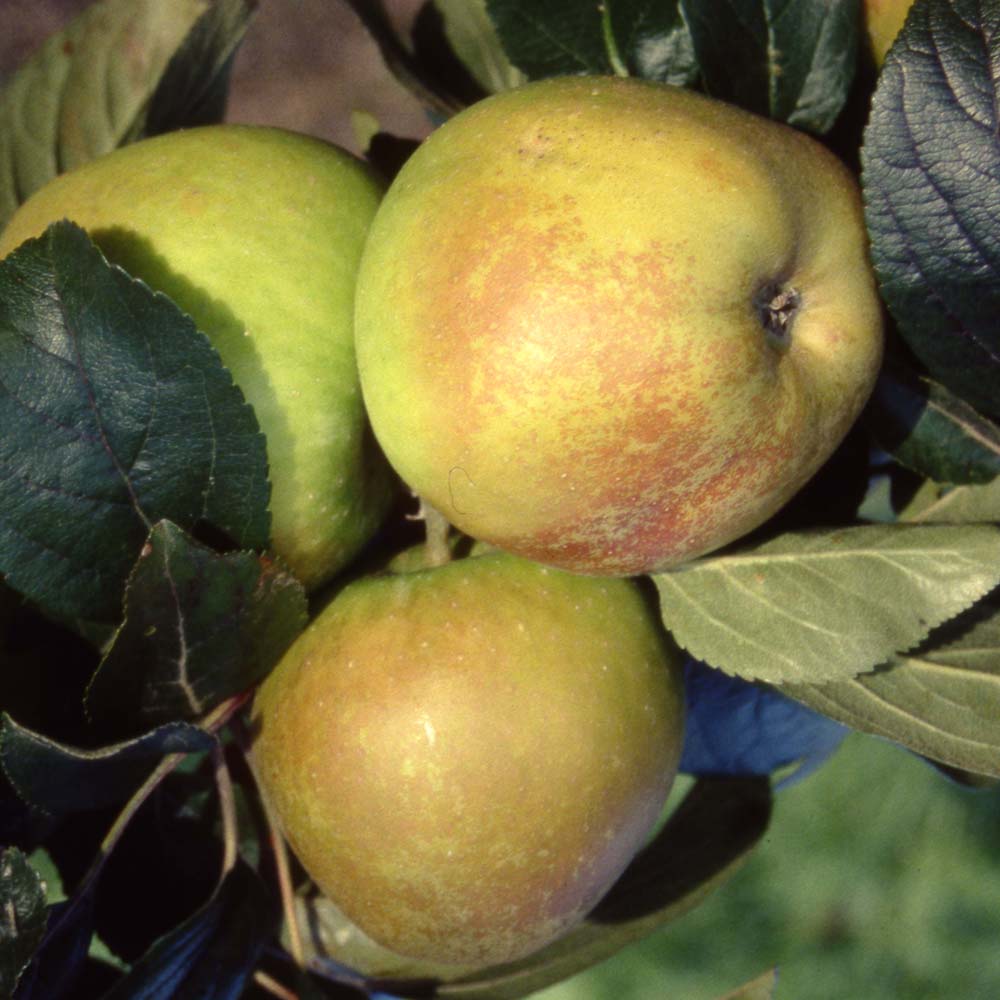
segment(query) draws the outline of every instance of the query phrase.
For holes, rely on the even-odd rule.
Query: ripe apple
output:
[[[353,343],[353,294],[362,245],[384,188],[361,162],[334,146],[314,138],[270,127],[218,125],[170,133],[129,145],[55,178],[23,204],[0,237],[0,257],[64,216],[83,226],[109,259],[172,298],[208,336],[253,408],[266,438],[272,488],[272,546],[308,588],[316,587],[344,565],[373,534],[389,505],[391,473],[371,437],[359,389]]]
[[[676,655],[634,581],[568,575],[494,550],[432,568],[395,571],[360,578],[346,587],[322,610],[262,685],[254,700],[252,758],[259,783],[295,853],[323,893],[374,941],[396,954],[437,964],[482,967],[532,952],[580,921],[616,879],[651,832],[676,773],[683,732],[682,682]]]
[[[888,51],[903,25],[914,0],[864,0],[863,7],[865,27],[871,51],[875,60],[876,66],[881,66]]]
[[[356,339],[363,392],[376,436],[401,477],[463,532],[525,557],[581,573],[630,575],[663,569],[719,547],[763,523],[806,482],[841,441],[868,397],[882,356],[882,326],[856,180],[821,144],[801,132],[683,89],[631,79],[576,77],[542,81],[490,97],[448,120],[421,145],[391,185],[370,231],[357,281]]]

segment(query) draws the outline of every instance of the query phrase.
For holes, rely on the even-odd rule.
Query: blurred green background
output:
[[[536,995],[541,1000],[712,1000],[775,966],[779,971],[775,1000],[998,1000],[1000,996],[1000,789],[974,791],[954,785],[921,760],[886,742],[854,733],[818,772],[777,792],[771,827],[751,859],[700,908],[595,968]]]

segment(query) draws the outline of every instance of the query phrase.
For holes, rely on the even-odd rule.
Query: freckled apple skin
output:
[[[362,385],[375,434],[401,477],[464,532],[525,557],[581,573],[632,575],[666,568],[715,549],[760,525],[798,491],[841,441],[869,395],[882,355],[882,327],[856,180],[823,146],[803,133],[682,89],[636,80],[577,77],[544,81],[488,98],[445,123],[415,152],[390,187],[373,224],[359,274],[355,332]],[[757,302],[791,288],[799,298],[786,342],[765,332]]]
[[[129,145],[57,177],[22,204],[0,237],[0,257],[59,218],[69,218],[85,228],[109,259],[175,300],[212,342],[253,408],[267,440],[272,492],[272,546],[308,589],[313,589],[346,564],[375,531],[389,506],[391,473],[370,435],[359,388],[353,342],[353,294],[361,248],[384,188],[360,161],[327,142],[281,129],[257,126],[217,125],[170,133]]]
[[[320,613],[259,689],[254,702],[252,758],[256,774],[295,853],[326,896],[374,941],[400,955],[437,964],[483,967],[534,951],[581,920],[616,879],[651,832],[675,776],[683,735],[682,683],[675,655],[633,581],[578,577],[495,552],[431,569],[364,578],[348,586]]]

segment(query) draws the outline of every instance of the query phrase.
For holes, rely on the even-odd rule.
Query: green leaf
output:
[[[663,620],[678,642],[696,658],[744,678],[780,683],[800,681],[815,683],[845,679],[883,663],[897,651],[913,648],[936,626],[962,612],[1000,582],[1000,529],[990,525],[894,525],[874,525],[781,535],[754,547],[691,563],[653,577],[659,593]]]
[[[522,85],[525,75],[511,64],[504,51],[494,26],[487,12],[486,0],[433,0],[443,19],[446,38],[456,54],[486,93],[496,93]]]
[[[0,92],[0,229],[20,203],[52,177],[150,131],[204,121],[209,110],[217,115],[227,64],[245,30],[255,4],[250,0],[103,0],[90,5],[62,31],[51,36]]]
[[[47,919],[44,884],[23,853],[15,847],[4,849],[0,857],[0,996],[11,997],[18,981],[44,937]]]
[[[1000,416],[1000,269],[1000,149],[997,144],[997,67],[1000,62],[1000,7],[971,0],[925,0],[914,5],[885,62],[875,91],[861,154],[862,180],[873,259],[883,295],[904,339],[932,376],[987,415]]]
[[[219,122],[224,120],[229,89],[229,79],[233,60],[259,4],[259,0],[203,0],[204,11],[194,23],[181,44],[174,53],[157,83],[146,112],[133,130],[134,137],[157,134],[182,128]]]
[[[907,375],[899,372],[884,371],[879,377],[869,408],[870,424],[878,444],[902,464],[939,483],[960,484],[990,482],[1000,473],[1000,426],[986,418],[943,386],[927,378]]]
[[[11,585],[55,615],[104,622],[119,621],[124,583],[152,524],[165,517],[187,527],[210,521],[246,548],[264,548],[269,532],[267,464],[264,440],[252,411],[207,339],[171,301],[107,262],[79,227],[62,221],[0,262],[0,447],[0,570]]]
[[[610,33],[613,45],[630,74],[646,79],[686,87],[697,79],[699,71],[690,30],[683,14],[681,0],[663,0],[654,4],[647,0],[607,3],[607,29]]]
[[[612,72],[599,6],[582,0],[550,0],[541,4],[535,0],[486,0],[488,11],[503,45],[512,62],[531,79],[567,74],[599,74]]]
[[[216,739],[204,730],[183,723],[167,724],[134,739],[95,749],[84,749],[68,746],[21,726],[8,715],[0,716],[0,765],[18,794],[31,805],[53,815],[63,815],[111,805],[126,800],[153,771],[160,760],[167,754],[205,751],[212,747]]]
[[[714,96],[761,114],[820,134],[829,131],[846,101],[858,62],[858,38],[861,13],[859,0],[830,3],[826,0],[802,0],[793,4],[782,0],[683,0],[681,5],[690,30],[705,89]]]
[[[270,898],[256,874],[240,862],[221,881],[210,901],[170,933],[160,938],[117,984],[104,996],[103,1000],[168,1000],[175,997],[204,998],[214,1000],[239,1000],[249,982],[274,923]]]
[[[916,523],[961,524],[970,524],[986,522],[1000,522],[1000,478],[986,484],[949,487],[929,482],[924,484],[900,513],[900,520]]]
[[[690,83],[698,75],[690,35],[681,11],[680,0],[666,0],[656,5],[644,0],[618,0],[603,5],[579,0],[486,0],[487,9],[510,60],[533,79],[566,74],[629,74],[679,85]]]
[[[140,731],[165,722],[199,718],[223,700],[250,688],[267,674],[307,622],[306,598],[299,582],[269,558],[246,552],[220,554],[198,543],[168,521],[156,524],[127,584],[124,619],[87,691],[86,706],[91,719],[119,731]]]
[[[307,945],[316,952],[318,965],[328,960],[366,976],[369,987],[400,996],[426,996],[428,982],[438,982],[433,995],[450,1000],[510,1000],[528,995],[602,961],[694,908],[738,868],[765,833],[770,817],[771,793],[766,778],[713,778],[699,778],[647,848],[636,859],[583,924],[549,946],[515,963],[469,972],[424,964],[394,956],[367,938],[325,898],[296,899],[304,924],[314,932]]]
[[[1000,778],[1000,599],[993,596],[937,631],[914,652],[897,656],[874,671],[843,682],[819,686],[788,685],[782,688],[788,695],[858,730],[889,738],[920,754],[962,770]]]

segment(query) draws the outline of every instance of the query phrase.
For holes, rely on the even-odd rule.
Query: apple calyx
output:
[[[787,287],[780,283],[769,283],[762,288],[755,297],[755,307],[762,327],[769,341],[777,347],[787,347],[790,340],[792,327],[801,307],[801,295],[795,287]]]

